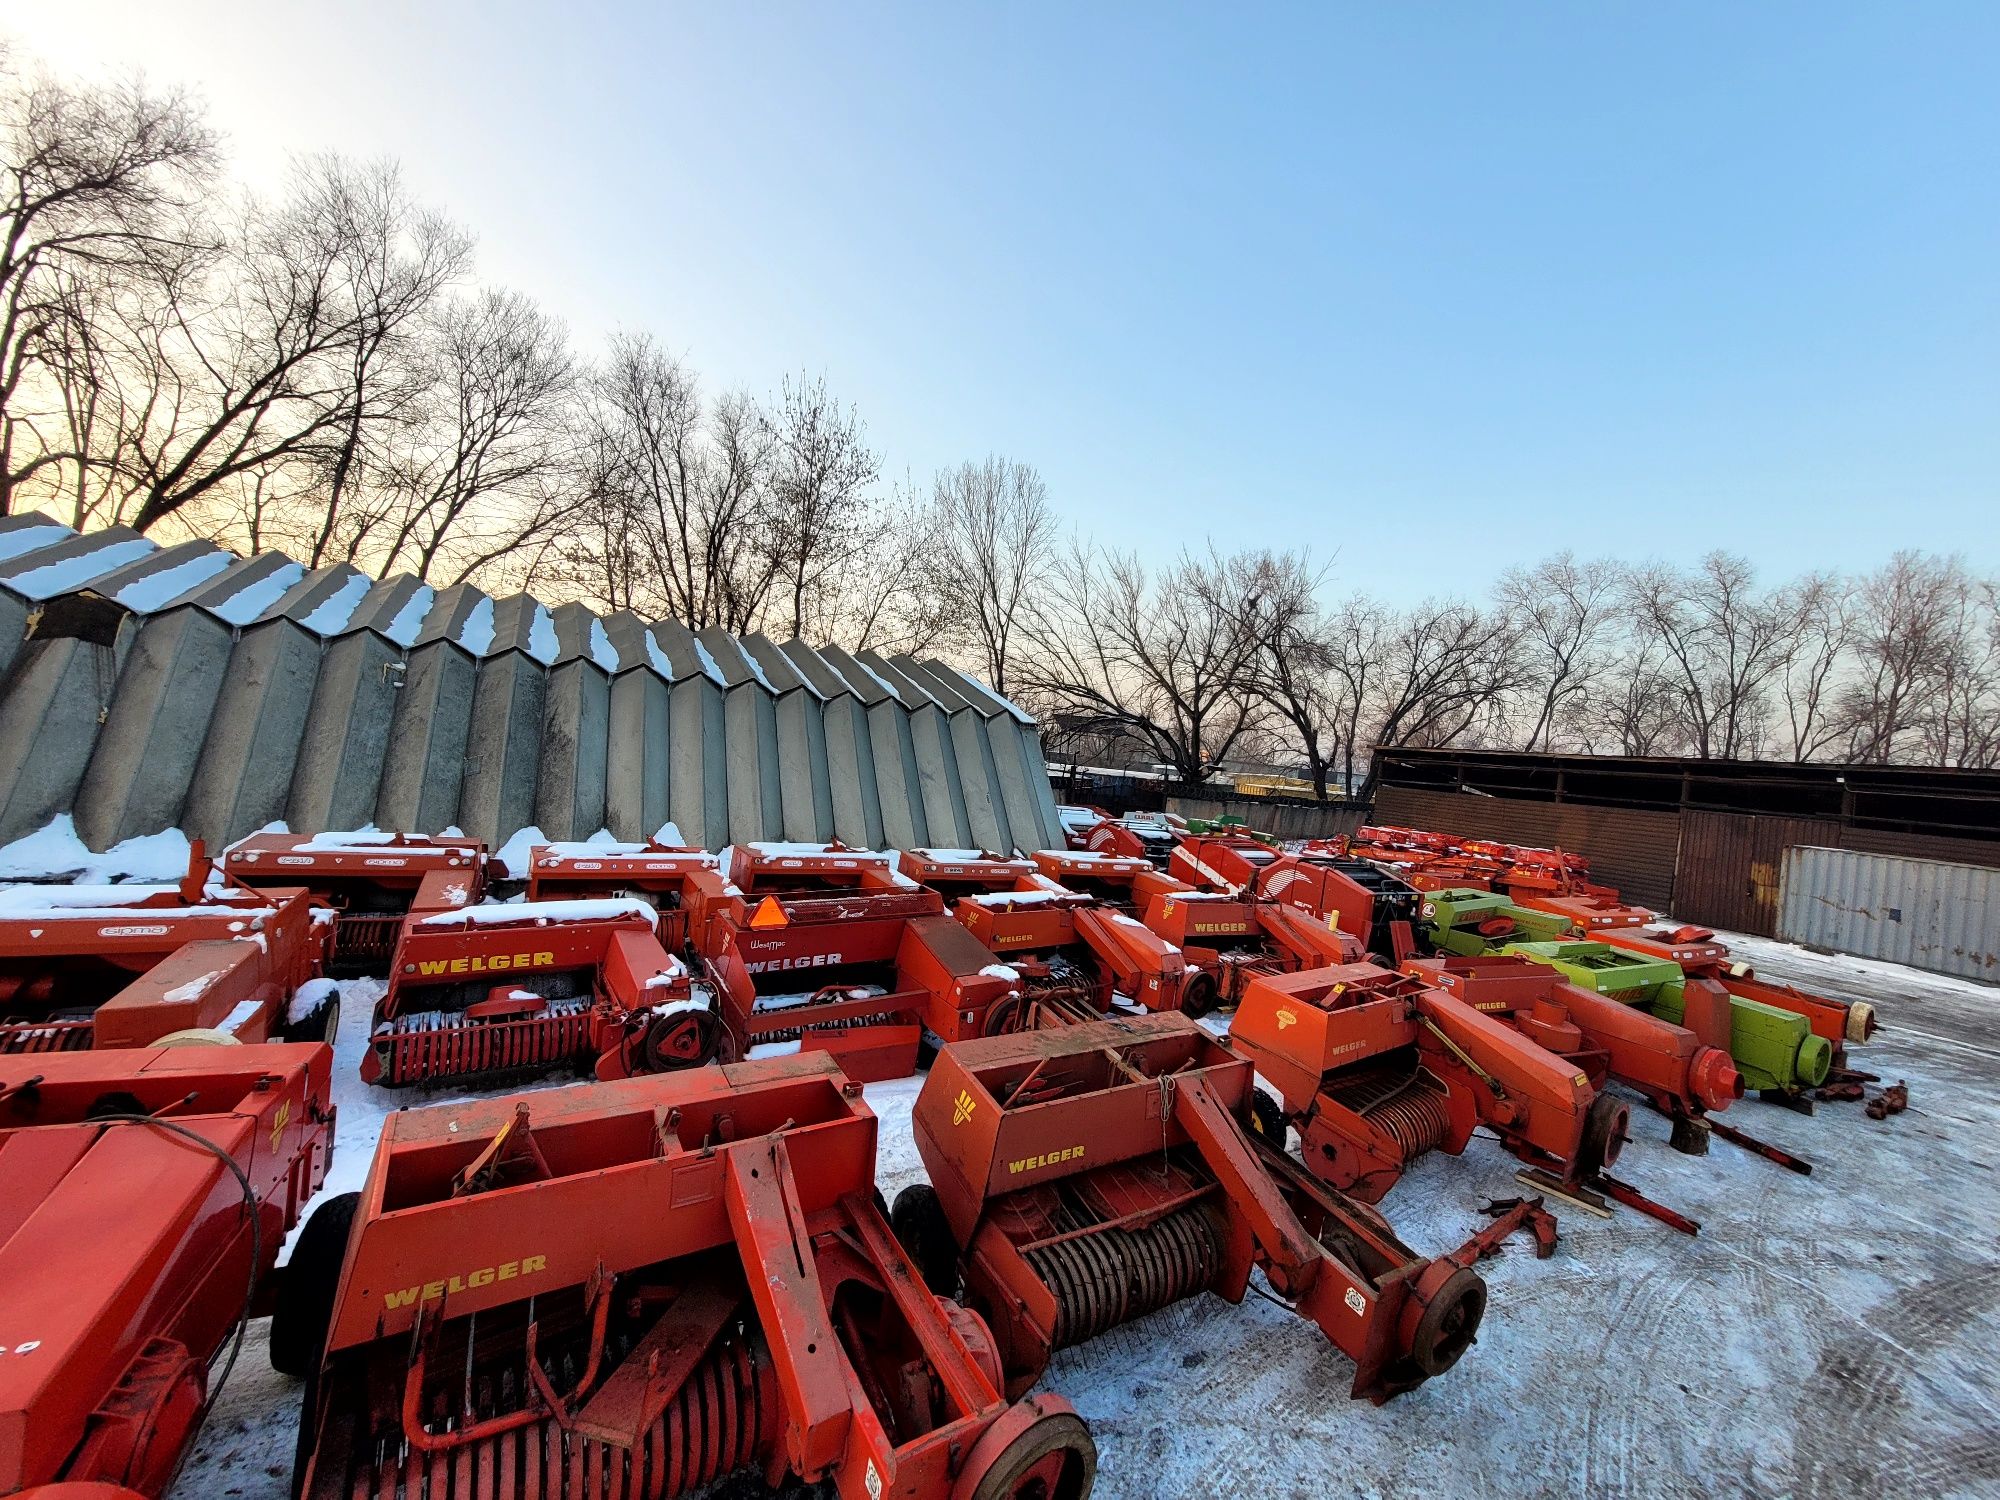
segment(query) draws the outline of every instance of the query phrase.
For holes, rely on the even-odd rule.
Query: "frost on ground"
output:
[[[1346,1399],[1354,1367],[1306,1324],[1256,1295],[1235,1308],[1204,1295],[1059,1355],[1045,1385],[1072,1400],[1090,1424],[1100,1452],[1099,1497],[1544,1496],[2000,1496],[2000,989],[1733,936],[1726,941],[1763,976],[1877,1004],[1884,1029],[1855,1064],[1911,1086],[1911,1109],[1879,1123],[1853,1105],[1821,1105],[1815,1118],[1747,1100],[1729,1112],[1731,1123],[1815,1161],[1811,1178],[1792,1175],[1719,1140],[1699,1159],[1668,1151],[1665,1123],[1641,1110],[1618,1175],[1702,1222],[1693,1240],[1622,1208],[1608,1221],[1557,1204],[1563,1243],[1545,1263],[1517,1244],[1482,1267],[1492,1297],[1479,1341],[1454,1371],[1380,1408]],[[275,1500],[286,1493],[300,1388],[268,1370],[260,1322],[173,1495]],[[1452,1249],[1478,1225],[1482,1199],[1518,1195],[1513,1160],[1482,1139],[1461,1158],[1427,1158],[1382,1203],[1404,1240],[1426,1254]],[[387,1110],[441,1099],[366,1088],[355,1073],[377,985],[345,983],[335,1083],[340,1114],[331,1192],[358,1188]],[[909,1126],[920,1078],[867,1086],[880,1126],[877,1181],[887,1198],[924,1177]]]

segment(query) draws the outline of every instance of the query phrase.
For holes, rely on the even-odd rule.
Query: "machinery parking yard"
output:
[[[1669,1151],[1664,1120],[1639,1110],[1620,1170],[1703,1225],[1693,1239],[1623,1208],[1607,1221],[1557,1202],[1562,1238],[1553,1259],[1538,1261],[1520,1238],[1480,1268],[1493,1298],[1477,1344],[1452,1372],[1380,1407],[1346,1399],[1353,1364],[1323,1340],[1303,1337],[1296,1315],[1255,1295],[1231,1309],[1207,1296],[1187,1299],[1056,1356],[1041,1388],[1063,1393],[1088,1423],[1099,1449],[1098,1496],[1487,1495],[1988,1495],[2000,1492],[2000,1242],[2000,992],[1986,986],[1724,933],[1731,948],[1766,977],[1877,1005],[1881,1026],[1866,1065],[1910,1089],[1910,1109],[1878,1122],[1851,1104],[1821,1104],[1815,1120],[1746,1099],[1729,1118],[1816,1164],[1812,1177],[1796,1176],[1718,1140],[1704,1158]],[[278,1500],[287,1493],[301,1387],[268,1369],[261,1320],[172,1494]],[[1414,1164],[1393,1202],[1396,1232],[1419,1253],[1438,1254],[1464,1241],[1482,1197],[1517,1197],[1514,1159],[1478,1140],[1459,1159],[1432,1154]],[[358,1186],[379,1131],[384,1099],[357,1076],[372,994],[348,984],[334,1071],[339,1137],[328,1194]],[[888,1199],[923,1176],[909,1125],[922,1077],[867,1085],[865,1098],[881,1120],[876,1182]]]

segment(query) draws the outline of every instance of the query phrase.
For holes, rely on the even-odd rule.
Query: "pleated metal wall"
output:
[[[438,591],[408,576],[377,581],[344,564],[312,570],[275,553],[245,559],[201,541],[163,548],[121,527],[80,534],[38,515],[0,518],[0,844],[67,814],[93,850],[171,826],[222,843],[279,820],[305,833],[367,824],[419,833],[454,827],[497,844],[530,824],[554,840],[584,838],[604,827],[622,839],[645,838],[671,819],[689,841],[712,848],[746,840],[840,841],[870,847],[973,846],[1002,851],[1062,844],[1034,720],[982,684],[939,661],[817,647],[563,605],[550,609],[525,593],[496,599],[464,584]]]

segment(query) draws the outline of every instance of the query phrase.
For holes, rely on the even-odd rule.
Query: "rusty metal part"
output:
[[[1057,1348],[1070,1347],[1194,1293],[1212,1281],[1223,1253],[1215,1226],[1205,1209],[1193,1204],[1144,1227],[1080,1234],[1026,1251],[1027,1262],[1056,1298],[1057,1312],[1053,1344]]]
[[[1537,1260],[1551,1257],[1558,1242],[1558,1225],[1554,1214],[1547,1210],[1540,1196],[1529,1198],[1511,1198],[1490,1201],[1479,1208],[1480,1214],[1493,1218],[1495,1222],[1478,1232],[1448,1258],[1465,1265],[1500,1254],[1507,1238],[1524,1226],[1531,1231]]]
[[[1700,1226],[1698,1222],[1646,1196],[1630,1184],[1600,1172],[1590,1179],[1591,1185],[1601,1189],[1610,1197],[1690,1236],[1698,1234]]]
[[[1908,1090],[1906,1082],[1900,1081],[1884,1090],[1864,1106],[1865,1112],[1871,1119],[1883,1120],[1891,1115],[1903,1112],[1908,1106]]]
[[[426,1450],[365,1434],[339,1477],[322,1454],[316,1494],[341,1495],[356,1500],[483,1500],[509,1494],[558,1496],[616,1494],[643,1500],[669,1500],[747,1468],[776,1445],[785,1419],[773,1368],[761,1340],[735,1339],[715,1349],[700,1363],[646,1429],[642,1439],[628,1448],[592,1440],[552,1416],[540,1416],[505,1430]],[[474,1413],[501,1398],[502,1385],[492,1372],[475,1377]]]

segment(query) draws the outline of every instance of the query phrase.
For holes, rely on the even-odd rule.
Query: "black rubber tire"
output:
[[[929,1029],[922,1029],[919,1034],[916,1050],[916,1065],[919,1071],[928,1071],[934,1063],[941,1050],[939,1044],[933,1040]]]
[[[1213,976],[1205,972],[1199,972],[1188,977],[1184,985],[1181,1011],[1191,1019],[1199,1019],[1211,1013],[1220,1002],[1220,991]]]
[[[341,998],[339,989],[330,990],[327,1001],[296,1023],[286,1022],[281,1029],[281,1036],[286,1042],[299,1043],[325,1042],[330,1045],[335,1042],[341,1011]]]
[[[360,1197],[359,1193],[346,1193],[328,1199],[310,1214],[277,1285],[269,1336],[269,1359],[275,1371],[296,1378],[304,1378],[316,1371],[323,1353],[342,1265]]]
[[[1250,1130],[1270,1143],[1276,1150],[1285,1151],[1288,1143],[1288,1122],[1283,1107],[1278,1100],[1262,1087],[1252,1089],[1250,1101]]]
[[[307,1468],[316,1448],[319,1371],[316,1366],[307,1374],[298,1420],[289,1493],[292,1500],[302,1500]]]
[[[713,1011],[690,1011],[668,1016],[658,1016],[648,1023],[640,1042],[639,1059],[642,1070],[648,1073],[664,1073],[702,1066],[718,1060],[728,1033],[722,1017]],[[692,1028],[693,1050],[684,1054],[666,1044],[687,1028]]]
[[[1616,1162],[1630,1134],[1630,1107],[1625,1101],[1608,1094],[1599,1094],[1594,1100],[1587,1114],[1579,1145],[1576,1167],[1580,1176],[1588,1179]]]
[[[904,1187],[897,1195],[889,1215],[891,1228],[917,1267],[927,1286],[937,1295],[957,1298],[960,1280],[959,1249],[935,1189],[925,1182]]]
[[[1470,1269],[1458,1268],[1426,1307],[1413,1339],[1412,1358],[1427,1376],[1435,1377],[1447,1372],[1473,1343],[1487,1303],[1487,1290],[1483,1279]]]

